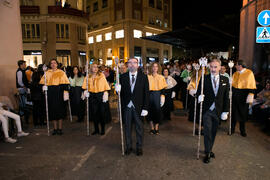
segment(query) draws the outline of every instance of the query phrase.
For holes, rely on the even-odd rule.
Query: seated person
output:
[[[17,140],[10,137],[9,138],[8,129],[8,118],[10,118],[14,119],[17,127],[18,132],[17,135],[18,137],[27,136],[30,134],[22,131],[20,116],[16,114],[9,111],[10,107],[9,107],[5,104],[1,102],[0,103],[0,121],[2,125],[2,128],[4,133],[5,139],[5,141],[11,143],[15,143]]]

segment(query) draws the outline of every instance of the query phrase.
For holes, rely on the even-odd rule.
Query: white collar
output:
[[[247,69],[245,68],[244,68],[240,71],[238,72],[241,74]]]
[[[219,74],[215,75],[211,74],[211,78],[215,78],[213,77],[218,78],[219,78]]]
[[[135,75],[136,78],[137,74],[138,71],[137,71],[134,73],[129,72],[129,76],[132,77],[130,76]]]

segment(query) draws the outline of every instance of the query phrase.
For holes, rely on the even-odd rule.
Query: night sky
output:
[[[188,26],[193,25],[197,25],[201,23],[209,23],[218,27],[223,25],[218,21],[225,17],[229,17],[232,24],[228,24],[228,29],[232,26],[238,26],[235,30],[230,30],[232,33],[237,34],[239,30],[239,19],[240,10],[242,6],[242,0],[217,0],[213,1],[183,0],[173,0],[173,28],[174,30]],[[219,28],[224,28],[223,26]]]

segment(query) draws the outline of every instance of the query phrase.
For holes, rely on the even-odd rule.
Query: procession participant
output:
[[[225,121],[228,117],[229,107],[229,79],[225,77],[220,75],[221,61],[217,59],[213,59],[210,63],[210,74],[205,76],[203,87],[204,91],[204,95],[200,95],[202,86],[201,81],[200,82],[198,88],[197,94],[198,98],[198,103],[203,103],[203,107],[202,116],[204,127],[204,138],[205,156],[203,162],[205,163],[209,163],[211,158],[215,158],[215,155],[212,150],[214,145],[216,135],[219,124],[220,118]]]
[[[71,109],[72,115],[77,116],[78,119],[77,120],[78,122],[82,122],[84,117],[84,103],[81,98],[82,93],[83,91],[82,86],[84,81],[84,77],[80,71],[79,70],[78,66],[74,66],[71,72],[71,76],[69,77],[70,85],[70,93]]]
[[[167,84],[167,88],[164,90],[165,98],[165,102],[163,108],[162,106],[163,115],[164,115],[163,119],[171,120],[171,111],[173,111],[173,98],[175,98],[175,94],[174,87],[175,87],[177,83],[175,79],[170,76],[170,74],[169,69],[165,68],[166,69],[163,69],[162,73],[165,79]]]
[[[250,106],[253,102],[254,98],[254,93],[256,89],[256,84],[254,75],[252,71],[246,68],[246,64],[243,60],[239,60],[235,66],[237,71],[233,74],[232,83],[232,127],[231,131],[232,135],[235,131],[235,127],[237,122],[238,121],[240,125],[240,133],[243,137],[247,136],[245,127],[245,123],[248,119],[248,114],[249,104]]]
[[[48,106],[49,120],[54,122],[53,123],[54,129],[52,135],[57,135],[55,134],[61,135],[63,134],[62,129],[62,125],[64,117],[65,119],[66,113],[66,105],[65,101],[69,100],[69,96],[68,92],[70,83],[67,77],[65,72],[59,69],[58,68],[59,62],[55,59],[51,59],[49,63],[49,70],[47,70],[46,75],[46,87],[45,85],[44,74],[40,81],[40,84],[44,85],[43,87],[43,91],[47,90],[48,94]]]
[[[120,78],[120,85],[116,85],[116,90],[121,96],[121,102],[123,110],[123,120],[125,124],[124,127],[125,131],[126,149],[125,154],[128,155],[132,152],[132,123],[136,124],[135,125],[136,135],[137,144],[136,142],[136,155],[139,156],[143,155],[143,121],[142,117],[147,116],[148,112],[149,102],[149,85],[147,76],[143,72],[138,70],[139,66],[138,65],[138,58],[130,58],[128,61],[128,72],[121,75]]]
[[[88,79],[88,93],[86,89],[87,89],[86,78],[84,80],[82,88],[86,91],[84,91],[85,96],[89,96],[88,100],[89,102],[89,112],[90,116],[89,117],[89,122],[91,118],[94,122],[94,131],[91,135],[96,135],[100,133],[102,135],[106,134],[105,133],[105,128],[106,114],[109,113],[105,109],[110,110],[106,108],[106,103],[108,102],[108,98],[109,96],[108,92],[110,89],[109,85],[104,74],[99,70],[98,65],[97,63],[92,63],[90,67],[90,71]],[[101,126],[101,130],[100,132],[99,123]]]
[[[159,70],[161,71],[157,62],[155,62],[151,64],[150,73],[148,76],[149,86],[150,95],[149,100],[149,113],[148,117],[150,122],[150,126],[151,130],[150,129],[150,134],[159,134],[159,125],[161,120],[162,114],[161,107],[164,105],[165,101],[164,90],[167,86],[167,84],[165,78],[161,75],[159,74]]]

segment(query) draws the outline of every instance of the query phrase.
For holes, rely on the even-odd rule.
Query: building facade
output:
[[[260,26],[257,21],[257,17],[260,12],[267,9],[269,10],[270,8],[270,1],[268,0],[243,0],[243,6],[241,10],[240,17],[240,30],[239,53],[239,59],[243,59],[247,63],[248,67],[253,69],[255,73],[266,71],[270,68],[270,45],[268,44],[257,44],[256,41],[256,27]]]
[[[121,61],[125,61],[130,57],[136,57],[140,60],[140,64],[151,61],[157,61],[161,63],[165,62],[172,57],[172,47],[168,45],[141,39],[144,36],[150,36],[166,32],[172,30],[172,4],[171,0],[88,0],[86,5],[87,13],[90,14],[88,30],[88,44],[89,48],[88,55],[91,60],[99,60],[101,64],[110,65],[114,64],[113,59],[114,56],[119,57]]]
[[[86,63],[87,45],[87,28],[89,16],[86,12],[86,0],[34,0],[20,0],[21,24],[22,29],[23,49],[24,60],[26,60],[27,64],[35,68],[38,64],[47,63],[50,59],[55,58],[61,63],[66,66],[71,65],[77,65],[82,66]]]

